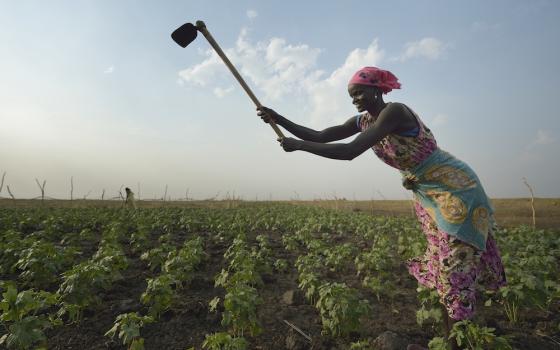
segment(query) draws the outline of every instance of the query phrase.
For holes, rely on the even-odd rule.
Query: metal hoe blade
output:
[[[194,41],[197,36],[197,27],[190,23],[186,23],[175,30],[171,35],[172,39],[179,45],[184,48],[188,45],[193,41]]]

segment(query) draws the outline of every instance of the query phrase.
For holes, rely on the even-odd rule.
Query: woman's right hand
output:
[[[263,106],[259,107],[261,108],[257,107],[257,115],[266,123],[270,123],[271,119],[275,124],[280,124],[281,120],[283,117],[273,110],[269,108]]]

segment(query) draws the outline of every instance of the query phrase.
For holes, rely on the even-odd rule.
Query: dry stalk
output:
[[[44,180],[42,186],[39,182],[37,178],[35,178],[37,184],[40,189],[41,193],[41,203],[43,206],[44,202],[44,199],[46,180]]]
[[[121,185],[121,187],[120,187],[118,192],[119,196],[119,197],[123,202],[124,204],[125,199],[124,194],[123,196],[122,190],[124,186],[125,185]]]
[[[13,200],[14,202],[14,206],[16,203],[16,199],[12,192],[11,191],[10,187],[9,186],[8,184],[7,186],[7,190],[10,196]]]
[[[101,200],[103,201],[104,199],[105,193],[105,189],[102,190]]]
[[[71,186],[70,193],[70,200],[73,201],[73,192],[74,188],[73,183],[73,176],[71,176],[70,182]]]
[[[528,187],[531,195],[531,199],[532,217],[532,222],[533,230],[537,229],[536,228],[536,213],[534,203],[534,193],[532,188],[525,177],[523,177],[524,184]]]
[[[6,174],[6,172],[4,172],[2,176],[2,178],[0,184],[0,194],[2,191],[3,187]]]

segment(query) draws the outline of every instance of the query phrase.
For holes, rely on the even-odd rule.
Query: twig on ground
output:
[[[310,342],[312,342],[312,338],[306,334],[300,329],[299,328],[288,321],[287,320],[283,320],[286,324],[292,328],[303,336]]]

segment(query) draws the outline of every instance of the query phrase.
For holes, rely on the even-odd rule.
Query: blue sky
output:
[[[441,147],[467,162],[477,172],[491,198],[528,196],[521,178],[526,177],[540,197],[560,197],[560,186],[556,184],[560,167],[560,124],[556,102],[560,92],[559,1],[326,1],[320,2],[278,1],[20,1],[0,1],[0,77],[0,170],[16,197],[36,197],[39,193],[34,179],[47,180],[46,194],[55,198],[69,197],[70,177],[74,177],[75,197],[99,198],[104,188],[108,197],[115,196],[122,184],[140,192],[140,198],[161,197],[167,184],[169,196],[202,198],[232,194],[248,199],[330,198],[343,197],[350,199],[411,198],[401,186],[399,173],[380,162],[370,150],[350,162],[325,159],[303,152],[283,153],[272,130],[256,117],[252,103],[201,35],[184,50],[171,41],[170,33],[182,23],[202,19],[264,105],[269,106],[295,122],[318,129],[341,123],[356,113],[346,92],[346,83],[357,67],[372,65],[391,70],[402,82],[402,89],[389,93],[385,100],[405,103],[417,112],[435,134]],[[5,185],[0,196],[8,197]]]

